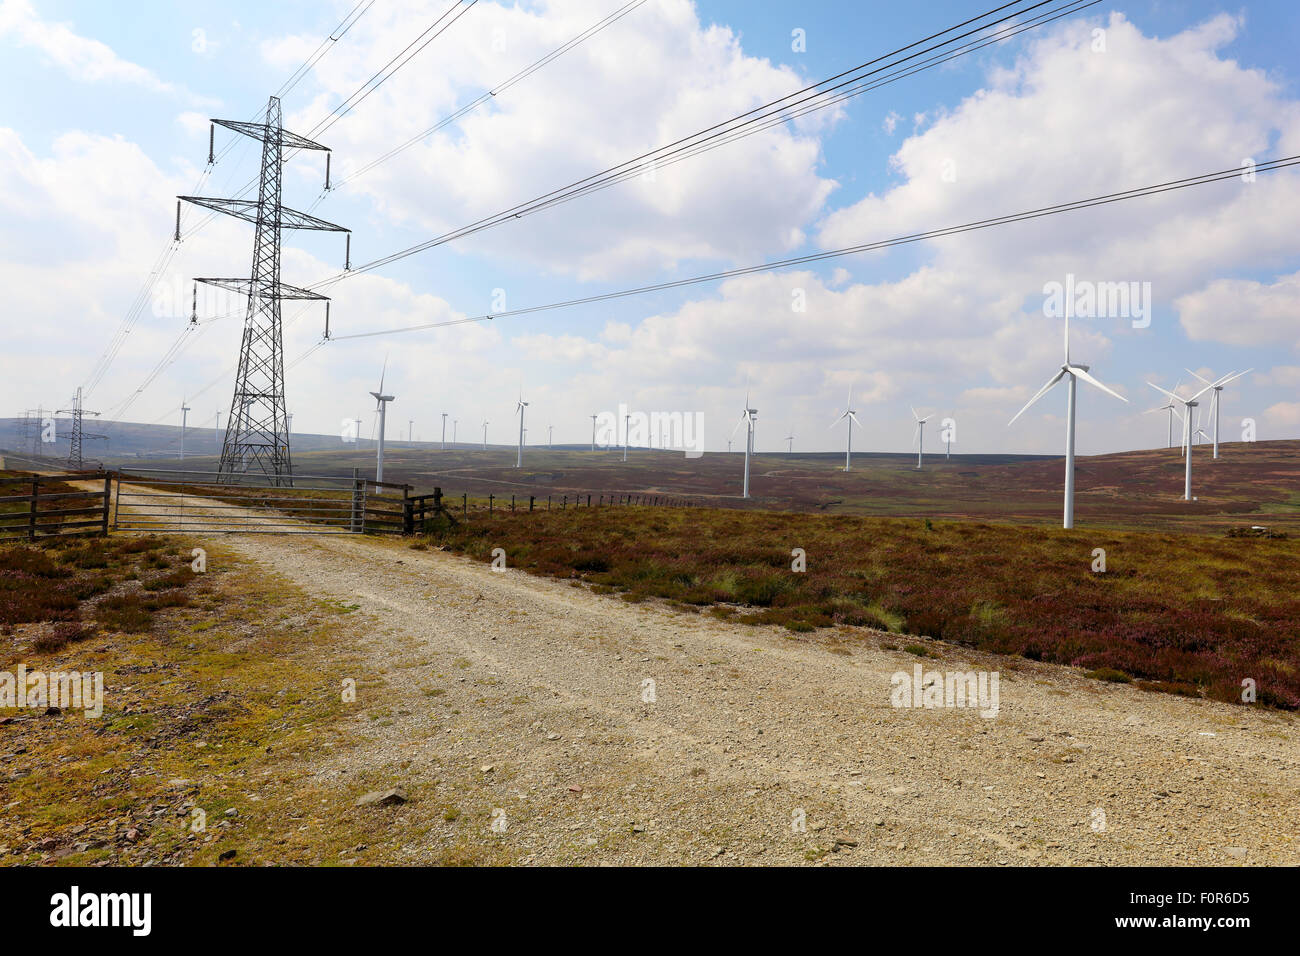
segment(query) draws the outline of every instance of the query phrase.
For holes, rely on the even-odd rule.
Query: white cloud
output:
[[[56,65],[75,78],[87,82],[122,82],[137,85],[158,92],[171,92],[173,87],[159,79],[151,70],[121,58],[105,43],[76,34],[67,24],[50,22],[39,17],[29,0],[3,0],[0,4],[0,38],[7,37],[21,45],[37,49]]]
[[[1282,402],[1273,405],[1266,409],[1265,415],[1269,422],[1285,426],[1295,426],[1300,425],[1300,402]]]
[[[1182,326],[1192,340],[1217,342],[1232,345],[1266,345],[1284,343],[1300,349],[1300,331],[1296,325],[1300,313],[1300,272],[1278,277],[1271,284],[1239,279],[1218,279],[1199,290],[1180,297],[1176,302]]]
[[[806,83],[792,70],[745,54],[737,36],[725,27],[702,25],[691,0],[660,0],[637,10],[449,128],[364,175],[347,188],[369,195],[382,217],[434,236],[575,181],[799,89]],[[824,115],[796,129],[776,128],[629,182],[456,244],[583,278],[640,275],[688,260],[751,261],[801,244],[805,228],[820,212],[835,183],[818,175],[819,134],[830,120]],[[339,179],[402,139],[414,135],[607,15],[608,4],[585,0],[522,8],[483,2],[327,134]],[[412,39],[412,23],[441,14],[445,0],[429,0],[397,11],[378,4],[313,74],[327,90],[285,123],[292,128],[308,128]],[[269,46],[265,55],[278,67],[298,60],[305,44],[297,37]]]

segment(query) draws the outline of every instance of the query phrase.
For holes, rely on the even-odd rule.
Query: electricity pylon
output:
[[[318,150],[328,152],[328,148],[283,128],[280,100],[271,96],[262,123],[214,119],[212,123],[261,141],[263,145],[257,200],[182,196],[178,199],[256,224],[251,278],[198,278],[194,280],[248,296],[248,303],[235,388],[219,466],[219,480],[232,480],[251,470],[261,472],[277,485],[292,484],[292,465],[285,402],[281,301],[289,298],[327,302],[326,334],[328,338],[328,297],[280,282],[282,229],[305,229],[348,233],[350,258],[350,230],[281,205],[282,174],[286,150]],[[179,236],[179,202],[177,240]]]
[[[65,413],[71,415],[72,425],[70,435],[70,449],[68,459],[68,465],[71,470],[82,470],[84,466],[83,453],[83,439],[106,439],[103,435],[83,434],[83,416],[88,414],[96,417],[101,413],[85,411],[82,406],[82,388],[78,387],[74,396],[71,408],[58,410],[57,414]]]

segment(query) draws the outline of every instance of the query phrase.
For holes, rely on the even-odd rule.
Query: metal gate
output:
[[[369,532],[401,533],[406,527],[405,513],[410,486],[376,482],[362,477],[294,475],[291,484],[276,485],[266,481],[250,481],[207,473],[150,469],[134,473],[119,472],[115,477],[113,529],[131,531],[273,534],[357,534]]]

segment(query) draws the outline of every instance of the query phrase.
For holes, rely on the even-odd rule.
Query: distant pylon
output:
[[[72,407],[68,409],[60,409],[57,413],[66,413],[71,416],[72,424],[70,435],[70,447],[68,459],[68,465],[71,470],[82,470],[84,466],[83,451],[83,442],[84,438],[97,439],[102,439],[106,437],[101,435],[84,435],[83,430],[83,416],[87,414],[97,416],[100,412],[86,412],[82,406],[82,388],[78,387],[72,401]]]
[[[251,222],[256,226],[251,278],[199,278],[194,280],[247,295],[248,303],[235,388],[219,466],[219,477],[228,481],[249,470],[260,472],[279,484],[292,484],[290,441],[285,404],[281,301],[285,299],[328,300],[325,296],[281,283],[281,233],[283,229],[306,229],[349,233],[347,229],[281,205],[282,175],[285,149],[329,151],[326,147],[282,128],[281,102],[273,95],[269,100],[263,124],[219,119],[211,122],[263,142],[258,200],[229,199],[183,196],[179,199]]]

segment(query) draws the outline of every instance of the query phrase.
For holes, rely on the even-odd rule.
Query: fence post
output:
[[[531,513],[534,509],[535,500],[535,496],[530,495],[529,502],[529,510]]]
[[[562,499],[562,510],[567,510],[567,494]]]
[[[510,509],[512,513],[515,512],[515,494],[511,494],[511,500]]]
[[[101,528],[101,535],[106,537],[108,534],[109,514],[111,497],[111,476],[106,472],[104,479],[104,491],[103,514]]]
[[[463,513],[466,517],[468,513],[467,498],[467,493],[464,493],[462,497],[463,499]]]
[[[36,533],[36,521],[39,493],[39,478],[34,478],[32,482],[32,498],[30,505],[28,536],[28,540],[34,540]]]
[[[493,512],[494,494],[490,493],[489,496],[489,514],[491,515]]]
[[[591,496],[589,493],[586,497],[587,499],[586,503],[587,507],[591,507]]]
[[[353,482],[351,507],[349,523],[349,531],[354,533],[358,531],[358,517],[360,490],[358,479],[360,470],[354,467],[352,475]],[[119,490],[120,488],[120,476],[119,478]]]
[[[443,510],[443,505],[442,500],[443,496],[441,487],[435,487],[433,495],[434,499],[434,506],[435,514],[440,514]]]
[[[547,511],[551,510],[551,497],[552,496],[548,495],[547,502]]]
[[[404,497],[403,503],[403,533],[408,535],[414,533],[414,502],[408,497]]]

